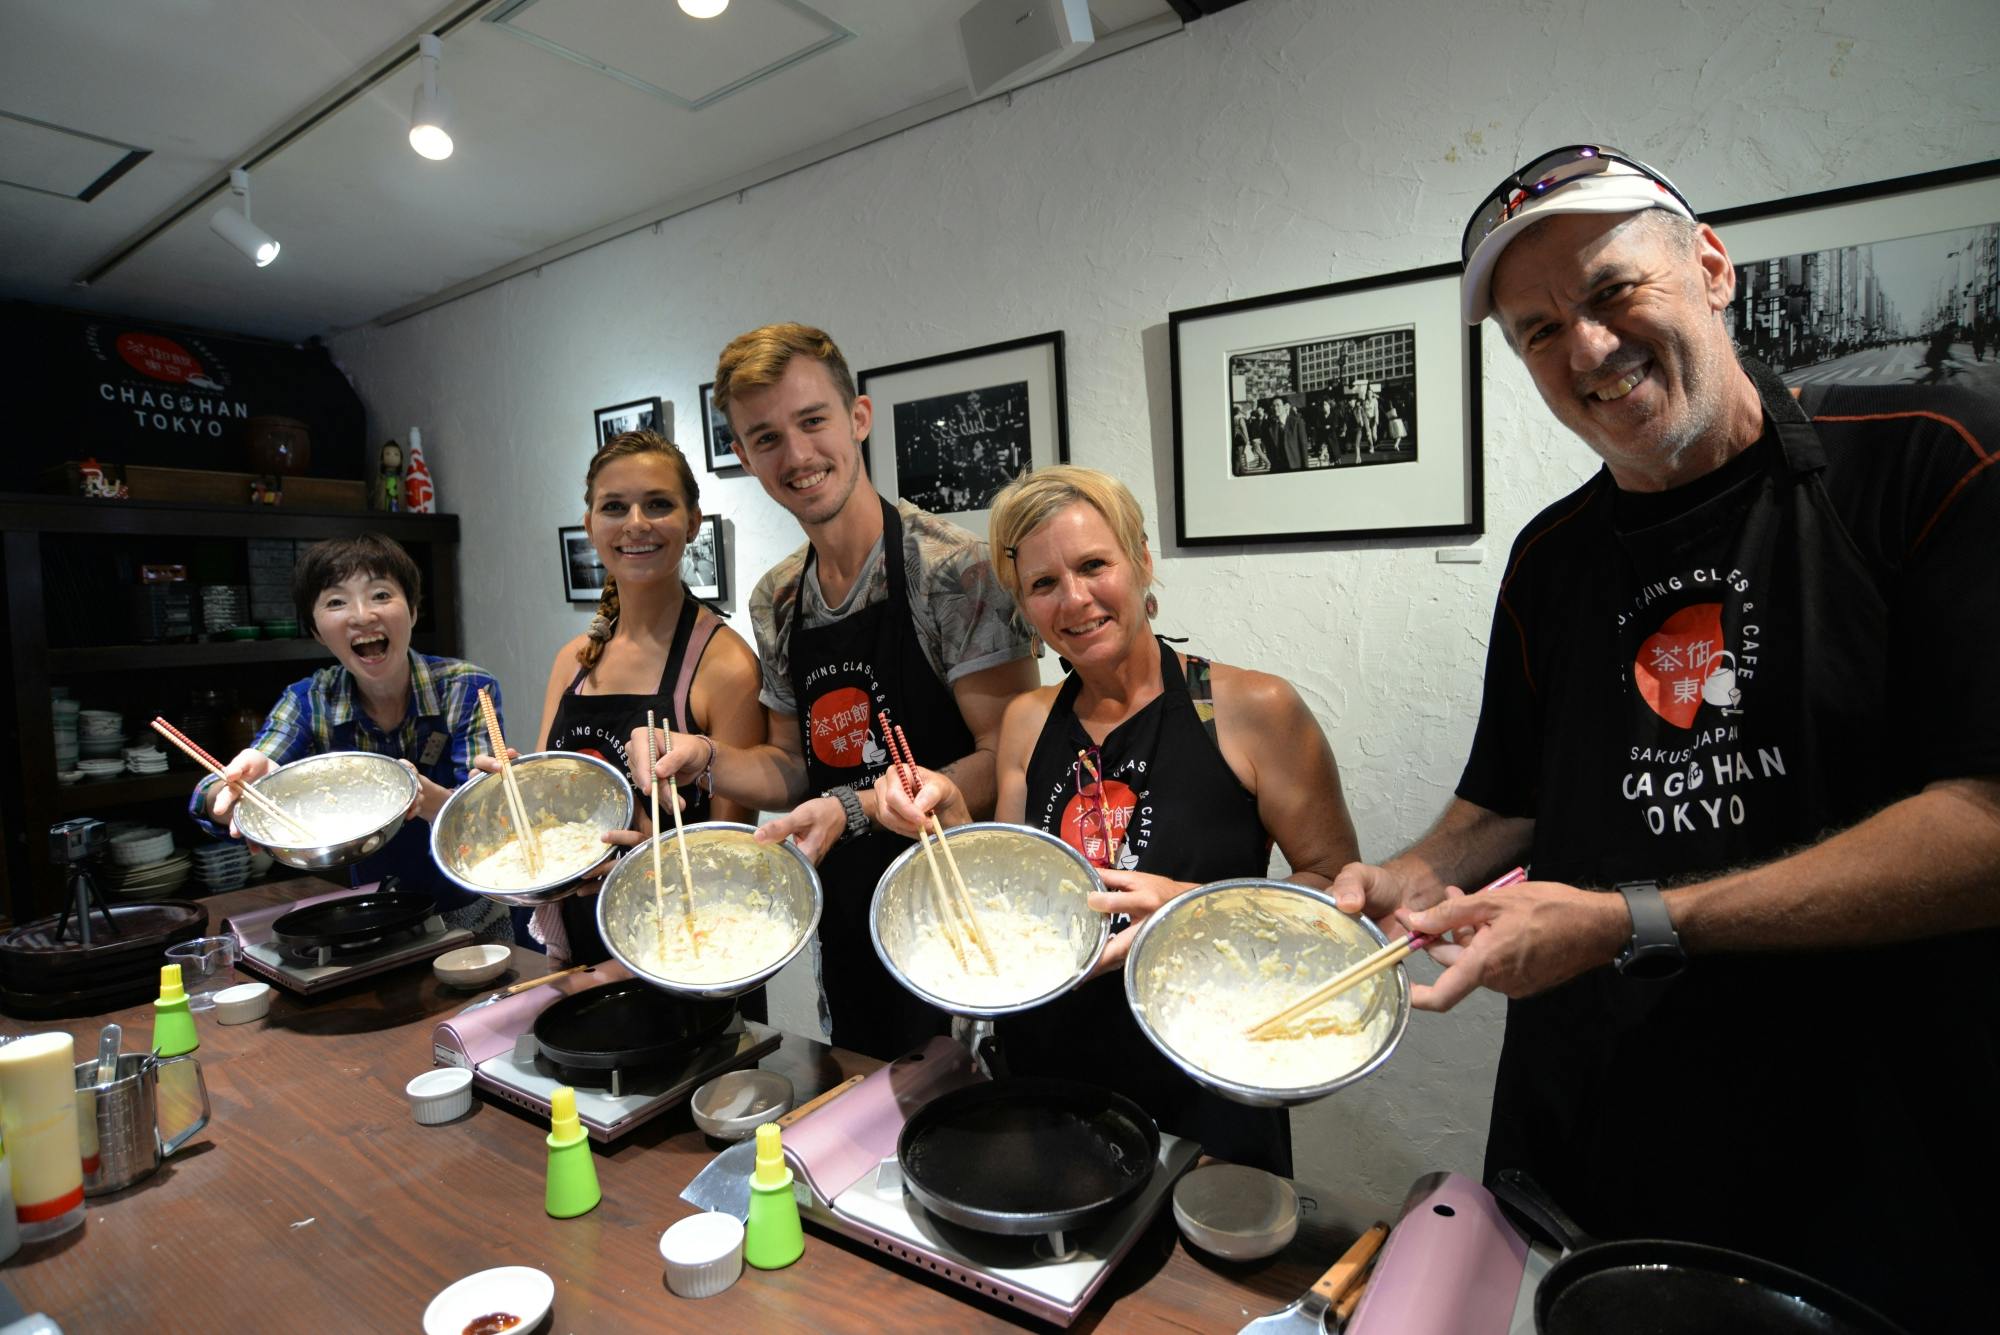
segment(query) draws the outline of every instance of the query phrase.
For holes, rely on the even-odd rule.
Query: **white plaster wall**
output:
[[[534,726],[552,650],[587,617],[560,601],[554,528],[578,521],[592,407],[659,393],[674,402],[680,439],[699,443],[694,394],[728,336],[771,319],[798,318],[833,330],[857,369],[1049,329],[1067,331],[1072,458],[1124,477],[1144,503],[1156,535],[1173,521],[1166,312],[1195,305],[1452,260],[1465,214],[1500,175],[1533,151],[1580,140],[1610,141],[1668,170],[1699,208],[1711,209],[1981,160],[2000,151],[2000,32],[1990,0],[1772,0],[1768,3],[1518,0],[1479,6],[1443,0],[1255,0],[1167,39],[960,113],[566,260],[388,329],[354,331],[334,341],[381,438],[420,424],[443,507],[463,515],[467,651],[504,680],[514,730]],[[1484,564],[1439,565],[1428,542],[1163,550],[1162,628],[1227,661],[1278,671],[1295,681],[1335,743],[1366,855],[1389,856],[1423,830],[1455,785],[1477,704],[1491,601],[1512,532],[1592,469],[1592,456],[1553,426],[1510,353],[1488,340],[1485,421],[1487,538]],[[1447,1016],[1415,1016],[1399,1056],[1364,1085],[1294,1115],[1300,1175],[1393,1204],[1421,1170],[1479,1169],[1502,1006],[1484,995]],[[732,600],[800,537],[751,480],[709,484],[703,502],[732,524]],[[781,1020],[809,1029],[810,999],[796,976],[775,997]]]

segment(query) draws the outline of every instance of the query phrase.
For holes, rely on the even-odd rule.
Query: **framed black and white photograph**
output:
[[[1176,495],[1176,539],[1182,546],[1394,536],[1473,536],[1483,532],[1478,335],[1458,318],[1458,265],[1441,266],[1171,312],[1169,318]]]
[[[606,580],[605,569],[589,538],[587,529],[581,526],[559,528],[559,543],[561,551],[565,597],[570,602],[595,603],[602,593]]]
[[[688,593],[699,599],[713,603],[724,602],[728,596],[728,576],[727,553],[721,516],[705,516],[699,529],[691,537],[684,551],[680,569],[683,583]]]
[[[864,447],[871,477],[885,497],[907,500],[985,537],[991,500],[1003,486],[1024,472],[1068,460],[1063,333],[1053,332],[868,370],[858,376],[859,391],[869,396],[874,408],[873,426]]]
[[[727,472],[739,473],[743,471],[733,449],[734,437],[726,417],[716,406],[713,399],[714,381],[699,386],[699,409],[703,426],[706,463],[711,472],[718,475]]]
[[[1864,384],[1945,383],[2000,394],[2000,163],[1990,162],[1707,214],[1736,267],[1737,289],[1727,315],[1736,345],[1773,368],[1788,385],[1839,382]]]
[[[598,409],[594,415],[595,430],[593,452],[602,448],[623,433],[635,430],[648,430],[670,437],[670,428],[666,421],[662,399],[656,397]]]

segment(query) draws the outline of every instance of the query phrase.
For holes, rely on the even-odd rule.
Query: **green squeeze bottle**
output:
[[[793,1173],[784,1160],[778,1125],[767,1122],[756,1128],[756,1166],[752,1179],[744,1258],[753,1267],[770,1270],[786,1267],[799,1259],[803,1251],[803,1236],[796,1198],[793,1191]]]
[[[151,1052],[158,1057],[178,1056],[196,1050],[199,1045],[198,1033],[184,989],[181,966],[175,963],[160,967],[160,994],[155,1003],[155,1020]]]

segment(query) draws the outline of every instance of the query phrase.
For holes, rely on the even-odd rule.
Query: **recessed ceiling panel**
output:
[[[147,156],[148,151],[96,136],[0,111],[0,184],[87,202],[131,165]]]
[[[719,18],[694,20],[667,0],[647,5],[605,5],[592,0],[525,0],[497,12],[490,22],[540,46],[686,108],[697,109],[836,45],[853,34],[800,0],[737,0]]]

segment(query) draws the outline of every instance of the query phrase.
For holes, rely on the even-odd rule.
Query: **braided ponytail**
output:
[[[597,611],[586,631],[587,641],[577,652],[576,659],[586,672],[593,671],[614,631],[619,615],[619,600],[615,578],[607,576],[597,607]]]

